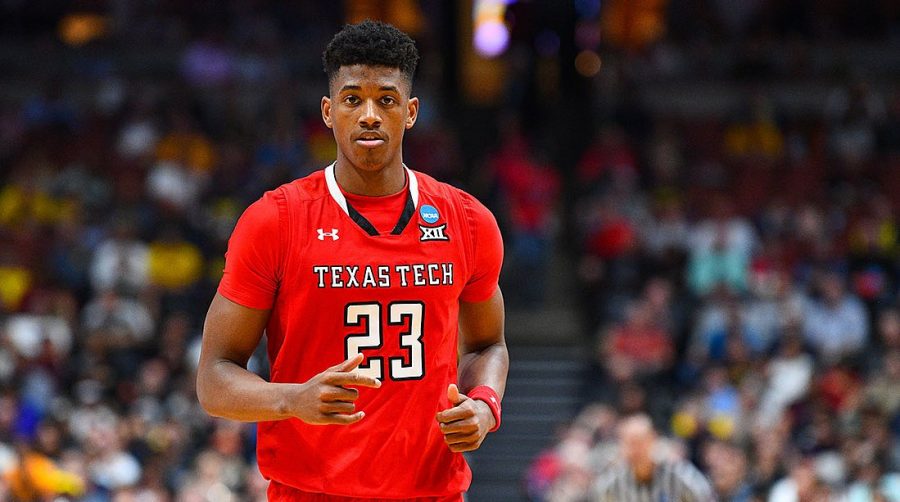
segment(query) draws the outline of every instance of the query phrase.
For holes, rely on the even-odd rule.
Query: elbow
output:
[[[204,411],[211,416],[216,417],[223,417],[223,411],[221,408],[221,404],[217,398],[217,394],[214,390],[215,386],[209,381],[211,377],[209,376],[208,371],[204,371],[201,367],[197,372],[196,387],[196,393],[199,404]]]

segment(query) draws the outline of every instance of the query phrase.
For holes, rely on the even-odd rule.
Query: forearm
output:
[[[239,421],[251,422],[277,420],[290,418],[288,402],[288,396],[299,384],[272,383],[229,360],[221,359],[210,363],[205,367],[201,367],[198,373],[197,385],[198,399],[205,410],[211,415]]]
[[[502,341],[463,353],[460,359],[458,380],[461,392],[465,393],[480,385],[485,385],[495,390],[501,398],[504,394],[508,370],[509,358],[506,344]]]

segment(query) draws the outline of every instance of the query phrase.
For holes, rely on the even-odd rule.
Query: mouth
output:
[[[365,148],[375,148],[380,146],[384,144],[385,140],[382,136],[378,134],[368,133],[364,133],[355,139],[356,143]]]

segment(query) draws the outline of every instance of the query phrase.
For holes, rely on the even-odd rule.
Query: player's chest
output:
[[[378,235],[371,235],[347,215],[335,210],[323,210],[322,215],[310,217],[306,229],[305,244],[287,260],[288,268],[285,272],[286,285],[294,284],[317,291],[321,294],[344,294],[356,292],[366,296],[381,292],[396,296],[414,292],[453,296],[458,294],[468,277],[466,254],[466,238],[462,222],[447,211],[437,217],[427,209],[418,211],[399,233],[384,232]]]

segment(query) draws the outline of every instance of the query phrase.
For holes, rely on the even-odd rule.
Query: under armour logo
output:
[[[419,241],[448,241],[449,237],[444,232],[447,225],[445,224],[435,227],[430,227],[419,225],[419,228],[422,233]]]
[[[318,235],[318,240],[323,241],[327,235],[327,237],[331,237],[332,241],[338,240],[339,238],[338,233],[338,229],[334,228],[331,229],[331,232],[326,232],[321,228],[317,229]]]

